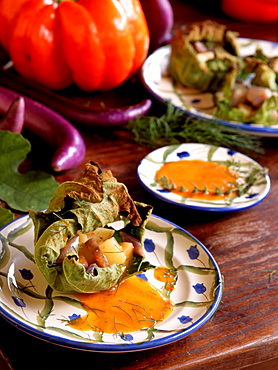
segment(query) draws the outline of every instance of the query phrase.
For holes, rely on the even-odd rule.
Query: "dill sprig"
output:
[[[222,146],[227,148],[246,153],[252,153],[263,154],[264,152],[261,146],[261,142],[259,137],[253,136],[243,132],[235,128],[231,128],[219,123],[201,118],[196,118],[187,116],[179,109],[175,107],[170,103],[166,103],[166,111],[161,117],[151,116],[140,116],[135,120],[129,122],[127,128],[135,135],[135,139],[140,145],[152,147],[158,147],[175,144],[194,142],[218,146]]]
[[[265,183],[265,176],[268,172],[268,168],[263,168],[251,163],[246,164],[242,164],[238,162],[227,161],[222,163],[233,170],[243,179],[243,183],[235,181],[230,183],[228,189],[219,189],[216,185],[213,189],[209,189],[207,185],[204,182],[202,189],[193,183],[192,184],[193,188],[191,191],[183,187],[185,186],[175,184],[169,177],[163,176],[160,178],[155,178],[155,184],[159,184],[163,188],[170,191],[176,191],[187,193],[199,193],[217,195],[221,195],[225,198],[222,199],[225,200],[226,204],[231,205],[234,200],[239,197],[243,196],[245,194],[251,196],[253,195],[252,186],[258,186]],[[248,166],[247,171],[242,167]],[[236,194],[230,197],[231,193],[235,193]],[[184,196],[186,197],[186,193]]]

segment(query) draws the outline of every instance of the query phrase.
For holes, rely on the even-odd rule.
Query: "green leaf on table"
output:
[[[9,131],[0,131],[0,199],[6,202],[10,208],[20,211],[26,212],[30,208],[37,210],[41,210],[47,207],[50,199],[57,188],[58,184],[52,175],[39,171],[31,171],[24,174],[18,173],[18,167],[24,160],[31,149],[30,142],[20,134],[12,133]]]
[[[1,227],[12,221],[13,221],[14,217],[13,213],[9,210],[2,207],[0,207],[0,227]]]

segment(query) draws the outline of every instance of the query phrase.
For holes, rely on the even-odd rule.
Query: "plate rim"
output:
[[[170,344],[182,339],[193,333],[209,320],[215,313],[220,305],[223,293],[222,275],[219,267],[214,257],[201,241],[200,241],[184,228],[164,218],[154,214],[152,214],[149,219],[155,218],[163,221],[181,230],[190,238],[196,241],[207,255],[215,269],[216,275],[215,279],[218,284],[215,289],[215,296],[213,302],[207,311],[192,325],[179,332],[168,335],[164,337],[140,343],[115,344],[95,343],[91,343],[75,340],[71,340],[44,332],[32,327],[18,319],[3,308],[1,300],[0,301],[0,316],[16,328],[36,338],[52,344],[77,350],[104,353],[121,353],[147,350],[156,348]],[[28,219],[28,215],[24,215],[12,221],[0,228],[0,233],[8,227],[19,220]]]
[[[146,81],[144,76],[145,70],[151,59],[155,57],[156,54],[160,53],[164,50],[169,54],[171,46],[168,44],[157,49],[151,54],[147,58],[140,69],[139,75],[141,82],[147,91],[153,96],[160,102],[171,102],[171,104],[182,111],[187,115],[196,118],[200,118],[218,123],[234,129],[238,129],[253,135],[264,137],[278,137],[278,128],[273,128],[269,126],[258,127],[253,124],[249,124],[242,122],[235,122],[229,121],[222,119],[212,118],[208,117],[198,114],[198,112],[192,112],[185,109],[177,106],[172,103],[170,99],[165,99],[159,95],[155,92],[153,90]],[[278,46],[278,42],[271,41],[258,39],[247,38],[243,38],[239,37],[240,40],[263,42],[274,44]]]
[[[141,165],[144,160],[149,156],[156,151],[168,148],[172,146],[176,146],[178,144],[173,144],[157,148],[149,153],[143,158],[141,160],[137,167],[137,177],[139,182],[144,189],[150,194],[156,198],[162,201],[178,207],[183,208],[199,211],[215,212],[219,212],[223,213],[239,211],[248,209],[253,207],[257,205],[263,201],[269,194],[271,189],[271,180],[269,175],[265,174],[267,184],[264,196],[255,202],[243,205],[239,204],[229,206],[217,207],[213,207],[197,205],[187,204],[168,199],[156,192],[151,189],[145,184],[141,178],[139,171]],[[211,147],[211,146],[223,149],[229,150],[228,148],[220,146],[216,146],[208,144],[196,143],[180,143],[179,146],[191,146],[189,145],[204,146]],[[238,151],[234,151],[243,156],[263,168],[260,164],[248,156]]]

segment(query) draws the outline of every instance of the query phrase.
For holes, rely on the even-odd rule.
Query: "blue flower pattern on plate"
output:
[[[186,324],[190,322],[192,322],[193,319],[189,316],[183,315],[179,317],[178,316],[178,320],[181,322],[179,323]]]
[[[147,276],[143,273],[138,273],[140,274],[136,274],[136,276],[146,281],[148,281],[148,280]]]
[[[181,152],[177,153],[177,155],[180,159],[185,158],[190,156],[190,153],[186,151]]]
[[[22,307],[26,307],[26,305],[23,299],[20,298],[16,296],[12,296],[12,298],[15,304],[18,306],[24,308]]]
[[[126,341],[130,341],[130,343],[133,339],[133,336],[130,334],[121,334],[120,336],[122,340]]]
[[[193,260],[198,259],[198,258],[200,254],[199,249],[198,251],[197,245],[193,245],[195,246],[191,246],[187,251],[188,254],[190,259]]]
[[[166,189],[158,189],[158,192],[163,193],[170,193],[170,191]]]
[[[247,199],[251,199],[259,195],[259,193],[252,193],[254,194],[250,194],[246,196]]]
[[[148,239],[146,238],[144,242],[144,247],[147,252],[152,253],[155,249],[155,245],[152,239]]]
[[[191,104],[194,104],[199,103],[203,100],[199,99],[192,99],[191,102]]]
[[[20,272],[23,279],[28,280],[32,280],[34,276],[32,272],[29,270],[25,268],[22,269],[18,271]]]
[[[206,288],[203,283],[198,283],[195,285],[193,285],[193,287],[195,290],[197,294],[202,294],[206,292]]]
[[[73,314],[69,316],[68,315],[69,321],[73,321],[81,317],[81,315],[78,315],[74,313],[75,314]]]

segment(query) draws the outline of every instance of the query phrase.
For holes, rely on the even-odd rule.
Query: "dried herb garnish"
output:
[[[259,137],[250,135],[236,128],[231,128],[219,123],[201,118],[196,118],[187,116],[179,109],[175,107],[170,103],[165,103],[166,111],[161,117],[151,116],[139,116],[135,121],[130,121],[127,127],[135,136],[135,139],[140,145],[152,147],[158,147],[175,144],[193,142],[221,146],[248,154],[252,153],[260,154],[264,153]]]

